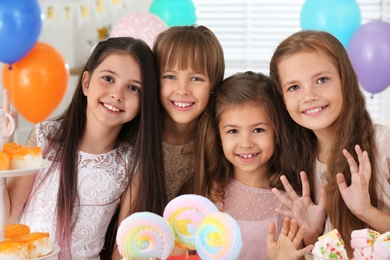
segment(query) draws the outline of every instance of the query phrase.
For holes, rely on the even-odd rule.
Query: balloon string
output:
[[[16,103],[16,98],[13,103],[12,101],[11,103],[11,101],[12,99],[10,98],[15,96],[14,93],[15,90],[14,81],[15,83],[14,78],[15,76],[14,71],[12,65],[13,64],[9,64],[8,70],[9,68],[10,72],[10,86],[8,88],[9,93],[10,105],[12,104],[14,108],[15,107],[16,107],[14,103]],[[16,114],[16,110],[15,108],[15,112]],[[11,92],[12,90],[12,94]]]

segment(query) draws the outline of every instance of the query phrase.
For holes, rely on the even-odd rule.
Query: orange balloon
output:
[[[11,102],[17,111],[27,120],[33,123],[37,123],[46,119],[56,108],[60,103],[65,95],[68,83],[69,73],[68,66],[59,52],[51,46],[42,42],[37,42],[31,51],[19,61],[11,65],[4,65],[3,72],[3,84],[5,88],[9,89],[10,97]]]

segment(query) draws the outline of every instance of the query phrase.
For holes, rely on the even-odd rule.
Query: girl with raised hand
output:
[[[281,155],[283,159],[285,172],[291,170],[300,173],[302,184],[302,193],[300,197],[289,184],[290,178],[280,177],[289,196],[284,198],[275,188],[275,193],[283,203],[286,209],[278,211],[287,216],[296,218],[299,225],[306,224],[306,233],[304,239],[305,243],[313,243],[320,235],[329,231],[333,228],[337,228],[346,243],[346,248],[352,258],[352,250],[350,246],[351,231],[369,227],[381,232],[390,230],[389,168],[390,158],[390,127],[373,124],[365,105],[365,99],[359,87],[359,81],[344,47],[332,34],[320,31],[304,30],[291,35],[277,47],[270,62],[270,76],[284,102],[284,108],[291,116],[283,119],[287,126],[283,134],[287,138]]]
[[[32,231],[50,232],[50,239],[61,247],[59,259],[98,259],[104,243],[104,237],[112,216],[118,207],[122,193],[137,180],[136,185],[142,185],[142,189],[136,191],[140,202],[135,207],[138,211],[145,210],[162,213],[164,207],[163,194],[164,189],[162,172],[163,166],[161,158],[160,115],[158,104],[157,80],[153,55],[151,49],[142,41],[127,37],[118,37],[99,42],[93,50],[82,71],[72,99],[67,109],[57,118],[39,123],[35,127],[26,144],[33,146],[39,145],[42,149],[44,158],[51,161],[51,165],[37,174],[8,179],[5,200],[7,223],[12,223],[20,217],[20,222],[29,226]]]

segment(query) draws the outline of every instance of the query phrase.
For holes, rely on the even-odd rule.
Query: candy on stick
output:
[[[165,219],[169,221],[175,235],[175,244],[179,247],[188,249],[195,250],[195,237],[198,231],[198,229],[203,219],[208,215],[214,212],[218,212],[218,208],[208,199],[202,196],[191,194],[185,194],[177,197],[169,202],[165,208],[163,215]]]
[[[237,223],[229,214],[221,212],[216,212],[210,214],[204,218],[199,228],[195,241],[196,251],[202,260],[232,260],[237,259],[241,251],[242,243],[241,231]]]
[[[118,229],[116,240],[119,252],[123,258],[128,259],[146,260],[158,258],[162,260],[167,259],[174,247],[174,233],[168,221],[162,217],[156,214],[148,212],[139,212],[131,215],[122,221]]]

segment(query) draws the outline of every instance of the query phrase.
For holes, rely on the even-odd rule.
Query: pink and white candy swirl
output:
[[[165,208],[163,215],[164,218],[170,223],[172,228],[175,235],[175,244],[182,248],[186,248],[191,250],[195,250],[195,237],[198,231],[198,229],[203,219],[208,215],[214,212],[218,212],[218,208],[208,199],[202,196],[191,194],[186,194],[177,197],[169,202]]]
[[[200,226],[195,240],[196,250],[202,260],[232,260],[237,259],[241,251],[242,245],[242,240],[241,231],[239,226],[235,219],[232,218],[229,214],[221,212],[215,212],[205,217]]]
[[[128,259],[148,260],[150,259],[159,258],[163,260],[167,259],[174,247],[174,233],[168,221],[159,215],[149,212],[139,212],[131,215],[122,221],[118,229],[116,240],[119,252],[123,258]]]

